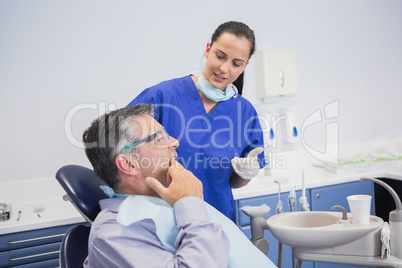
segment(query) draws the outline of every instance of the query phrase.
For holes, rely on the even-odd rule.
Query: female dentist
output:
[[[222,24],[218,27],[212,36],[211,41],[207,43],[205,51],[206,64],[203,73],[199,76],[191,75],[166,81],[146,89],[129,104],[148,103],[155,104],[156,118],[169,134],[180,142],[178,149],[178,161],[203,182],[204,200],[233,220],[235,219],[235,207],[231,188],[242,187],[258,174],[259,169],[266,165],[263,152],[263,134],[256,111],[250,102],[241,96],[243,85],[244,70],[255,50],[255,38],[254,33],[248,26],[240,22],[230,21]]]

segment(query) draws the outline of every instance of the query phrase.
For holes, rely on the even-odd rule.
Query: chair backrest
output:
[[[79,268],[83,267],[83,263],[88,254],[88,240],[90,231],[90,227],[83,225],[75,225],[68,230],[63,238],[60,249],[60,255],[59,262],[61,268]]]
[[[102,199],[109,198],[100,187],[102,185],[106,185],[105,182],[98,177],[93,170],[79,165],[67,165],[60,168],[56,174],[56,178],[68,195],[68,198],[89,222],[93,222],[100,211],[99,201]]]

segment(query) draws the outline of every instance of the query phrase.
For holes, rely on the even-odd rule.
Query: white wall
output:
[[[241,20],[255,30],[258,48],[275,49],[295,49],[297,58],[299,94],[283,105],[297,108],[300,122],[317,110],[334,101],[339,101],[339,126],[340,144],[402,137],[401,113],[402,57],[402,0],[340,0],[334,1],[305,0],[197,1],[160,0],[154,1],[28,1],[2,0],[0,4],[0,81],[1,143],[0,180],[46,177],[52,177],[60,166],[72,163],[89,165],[82,150],[71,143],[65,132],[65,119],[78,104],[88,109],[77,111],[69,124],[76,141],[80,140],[81,133],[100,112],[87,105],[97,105],[123,107],[143,89],[160,81],[184,75],[201,68],[201,60],[206,43],[217,25],[228,20]],[[256,98],[253,60],[247,69],[245,96],[260,108],[262,103]],[[312,144],[324,144],[325,126],[318,124],[306,132],[306,140]]]

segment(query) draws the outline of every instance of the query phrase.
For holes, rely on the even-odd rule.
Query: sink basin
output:
[[[300,213],[296,213],[280,214],[277,220],[281,222],[279,223],[290,227],[309,228],[326,226],[337,223],[340,217],[337,215],[325,213],[318,212],[314,212]]]
[[[383,223],[381,218],[374,216],[370,216],[370,223],[365,225],[350,223],[351,215],[348,213],[348,220],[341,220],[342,214],[339,212],[313,211],[307,212],[291,212],[274,215],[268,219],[267,223],[270,231],[282,243],[297,249],[301,249],[305,251],[313,251],[316,253],[330,253],[348,254],[368,256],[376,256],[380,254],[379,243],[374,242],[380,239],[380,233]],[[365,244],[368,246],[360,246]],[[358,248],[355,247],[359,244]]]

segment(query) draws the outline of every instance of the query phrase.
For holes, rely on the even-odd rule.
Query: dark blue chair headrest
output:
[[[75,205],[89,220],[94,221],[100,211],[99,200],[109,198],[100,187],[102,185],[106,185],[106,183],[97,176],[94,171],[85,167],[77,165],[67,165],[59,169],[56,174],[56,178],[66,192],[70,199]]]

